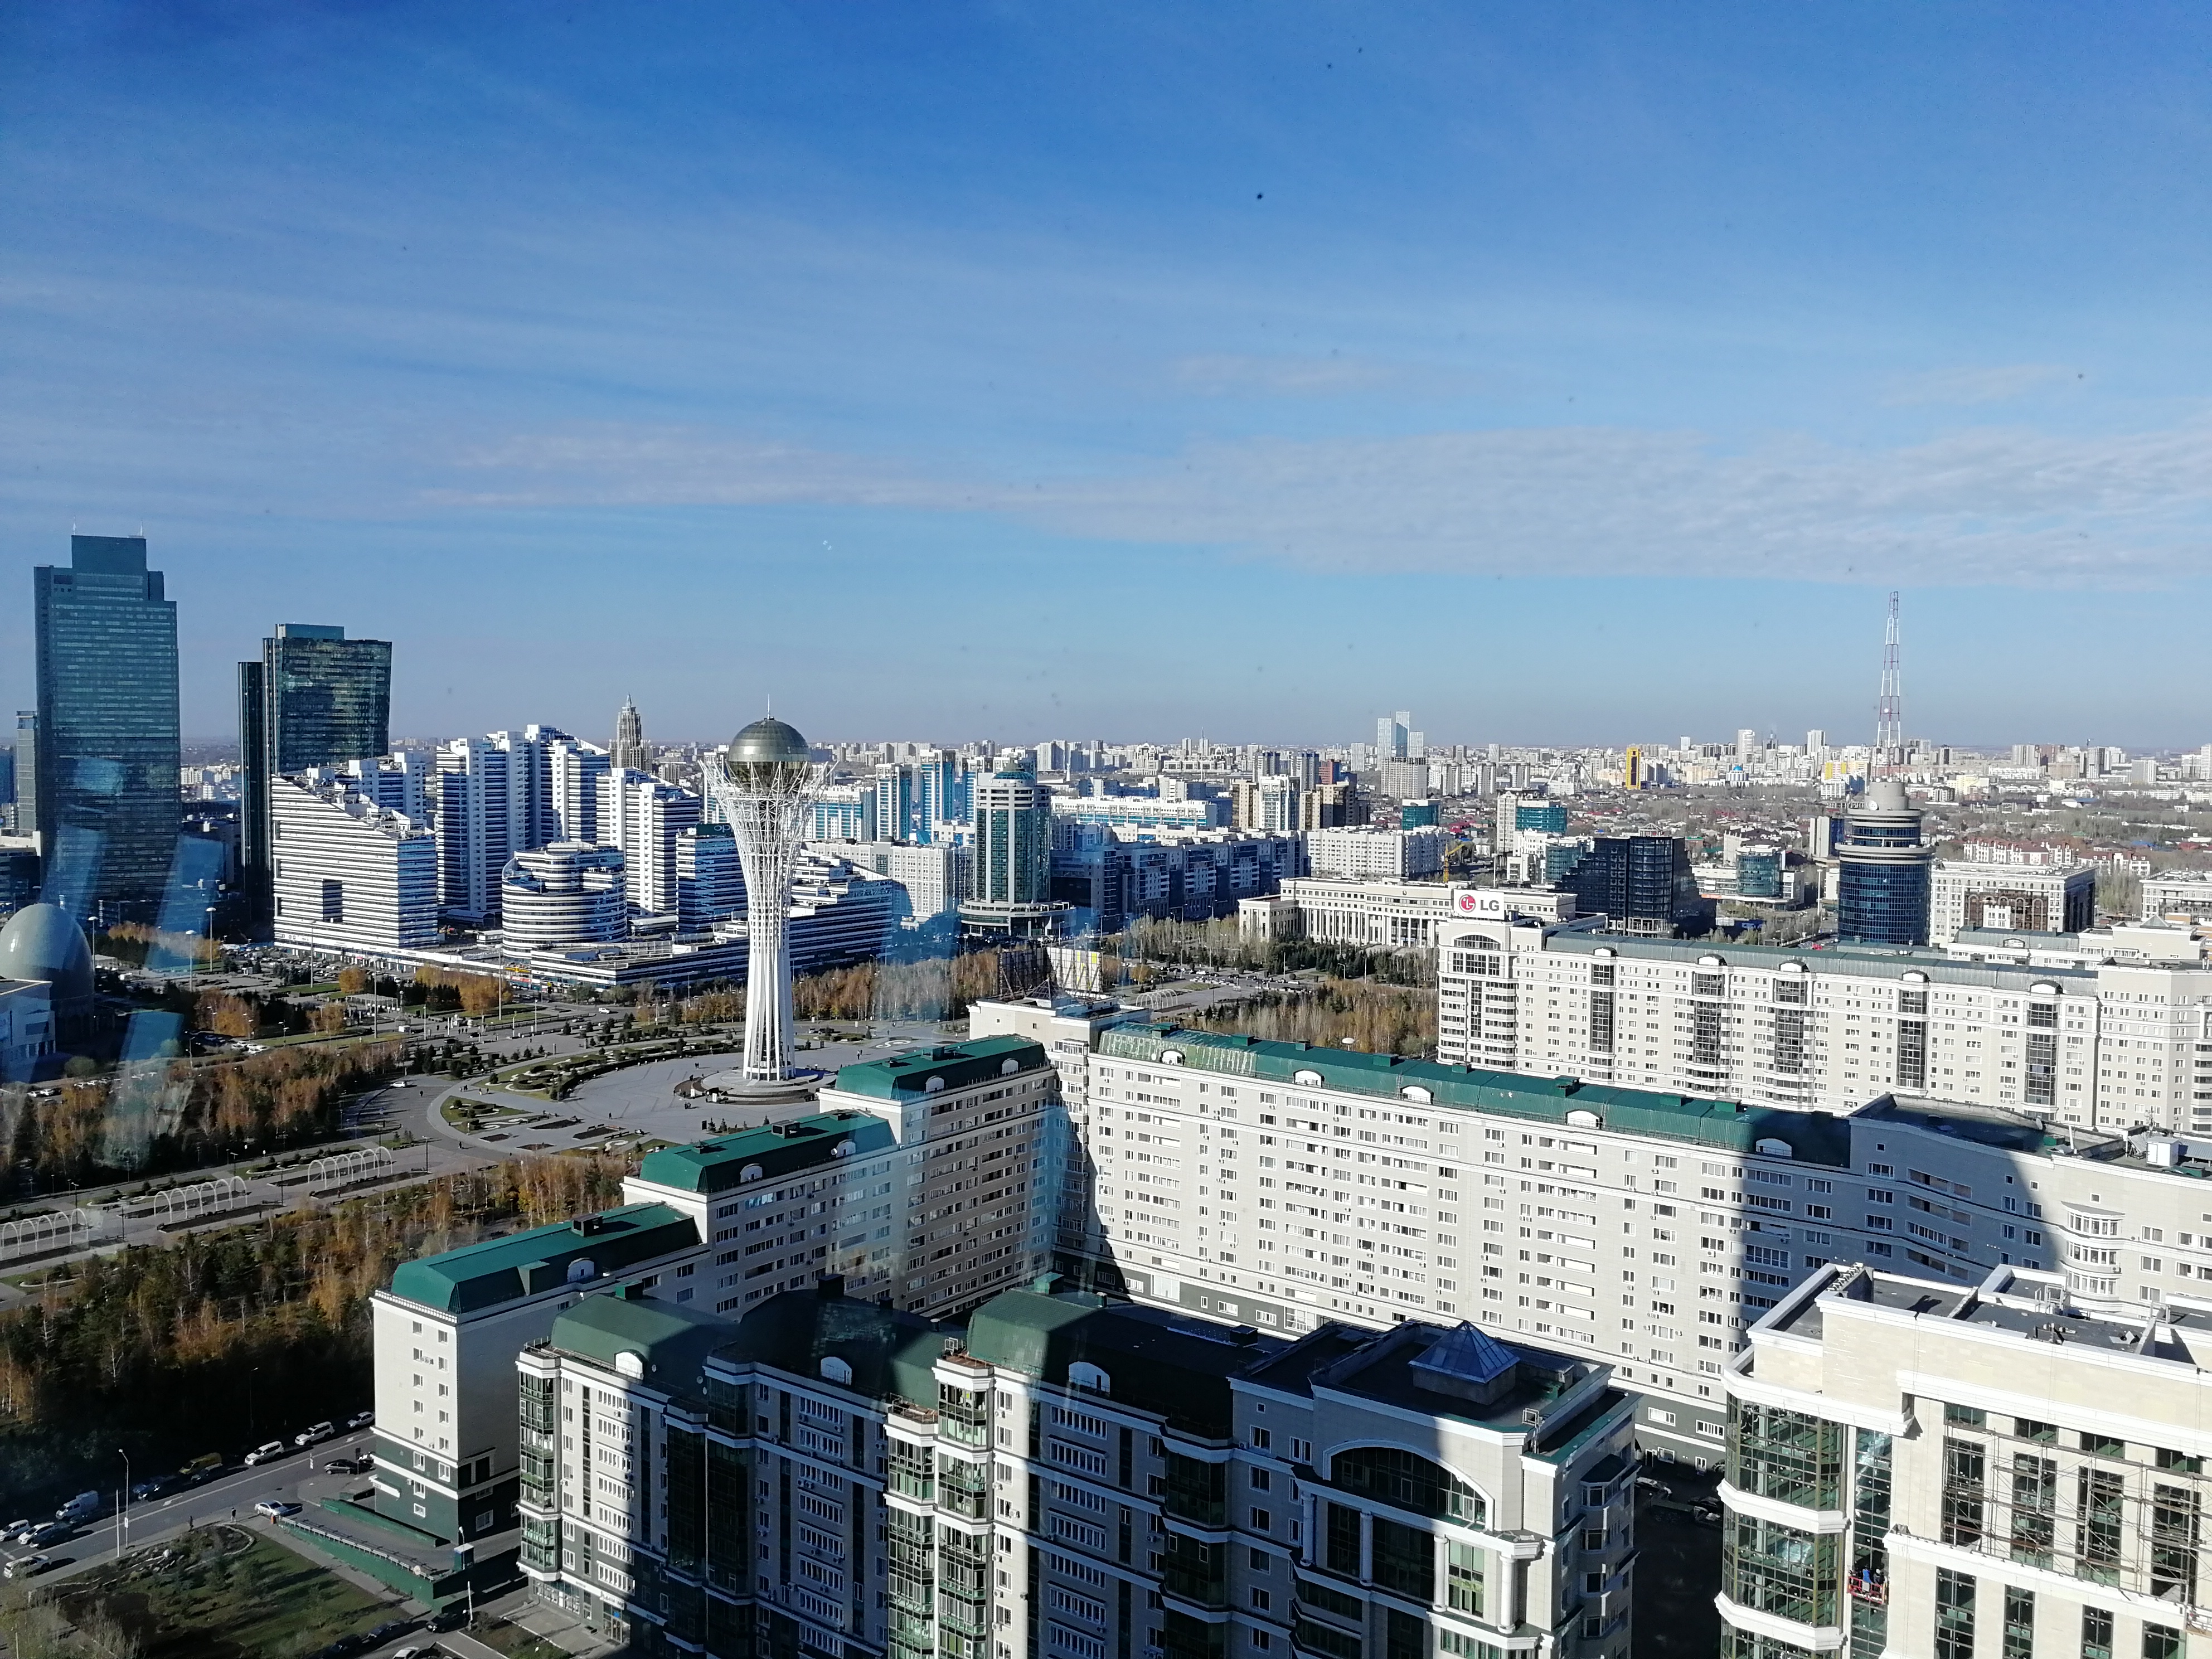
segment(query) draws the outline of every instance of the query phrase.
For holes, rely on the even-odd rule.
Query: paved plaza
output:
[[[474,1135],[442,1125],[444,1133],[497,1152],[563,1151],[580,1146],[627,1148],[644,1139],[677,1142],[810,1115],[816,1109],[811,1101],[748,1107],[684,1097],[675,1091],[689,1079],[735,1084],[735,1053],[658,1060],[581,1082],[567,1099],[556,1103],[490,1086],[472,1079],[453,1085],[447,1097],[478,1101],[513,1109],[516,1115],[487,1115]],[[934,1022],[871,1025],[866,1041],[821,1041],[811,1029],[800,1034],[805,1047],[794,1057],[799,1066],[819,1071],[825,1086],[842,1066],[958,1039],[947,1028]],[[840,1028],[847,1036],[856,1028]]]

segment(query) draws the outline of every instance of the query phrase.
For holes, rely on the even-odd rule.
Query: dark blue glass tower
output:
[[[1903,946],[1927,944],[1929,933],[1931,852],[1922,842],[1922,814],[1909,805],[1902,786],[1892,780],[1875,782],[1857,804],[1847,811],[1836,851],[1839,861],[1838,937],[1846,942]]]
[[[165,597],[162,574],[148,570],[145,538],[73,536],[70,568],[39,567],[33,571],[36,672],[35,775],[30,781],[47,900],[94,925],[158,921],[178,846],[179,747],[177,634],[174,603]]]

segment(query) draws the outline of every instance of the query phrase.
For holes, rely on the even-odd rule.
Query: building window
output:
[[[1723,1540],[1723,1592],[1739,1605],[1809,1626],[1833,1626],[1837,1621],[1838,1571],[1836,1535],[1813,1534],[1738,1512]]]
[[[1937,1573],[1934,1659],[1973,1659],[1976,1581],[1972,1577],[1941,1568]]]
[[[2035,1598],[2032,1590],[2008,1586],[2004,1593],[2002,1659],[2033,1659]]]

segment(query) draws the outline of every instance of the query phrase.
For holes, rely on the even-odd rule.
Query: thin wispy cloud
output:
[[[2081,372],[2058,365],[2028,363],[1997,366],[1957,367],[1895,379],[1889,384],[1883,401],[1893,405],[1975,406],[2010,401],[2053,384],[2079,378]]]
[[[1176,360],[1170,367],[1170,381],[1180,389],[1204,396],[1272,397],[1325,397],[1397,388],[1429,377],[1425,371],[1366,357],[1333,353],[1308,356],[1231,354],[1194,355]]]
[[[1798,437],[1728,452],[1694,434],[1583,427],[1443,433],[1397,438],[1208,442],[1156,465],[1079,478],[963,478],[915,465],[682,429],[604,428],[516,437],[459,459],[475,486],[437,491],[438,505],[502,507],[581,504],[739,506],[799,503],[1001,514],[1060,534],[1139,544],[1192,545],[1316,569],[1519,575],[1661,576],[2019,586],[2132,587],[2183,580],[2212,568],[2212,419],[2167,430],[2087,438],[1988,428],[1890,449],[1851,448]]]

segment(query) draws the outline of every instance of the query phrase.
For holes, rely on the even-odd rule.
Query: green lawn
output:
[[[514,1659],[568,1659],[566,1650],[505,1620],[481,1619],[468,1629],[471,1636]]]
[[[55,1586],[51,1598],[76,1625],[117,1627],[135,1643],[139,1659],[297,1659],[349,1632],[362,1631],[399,1614],[380,1601],[290,1550],[243,1527],[222,1525],[134,1553],[123,1563]]]

